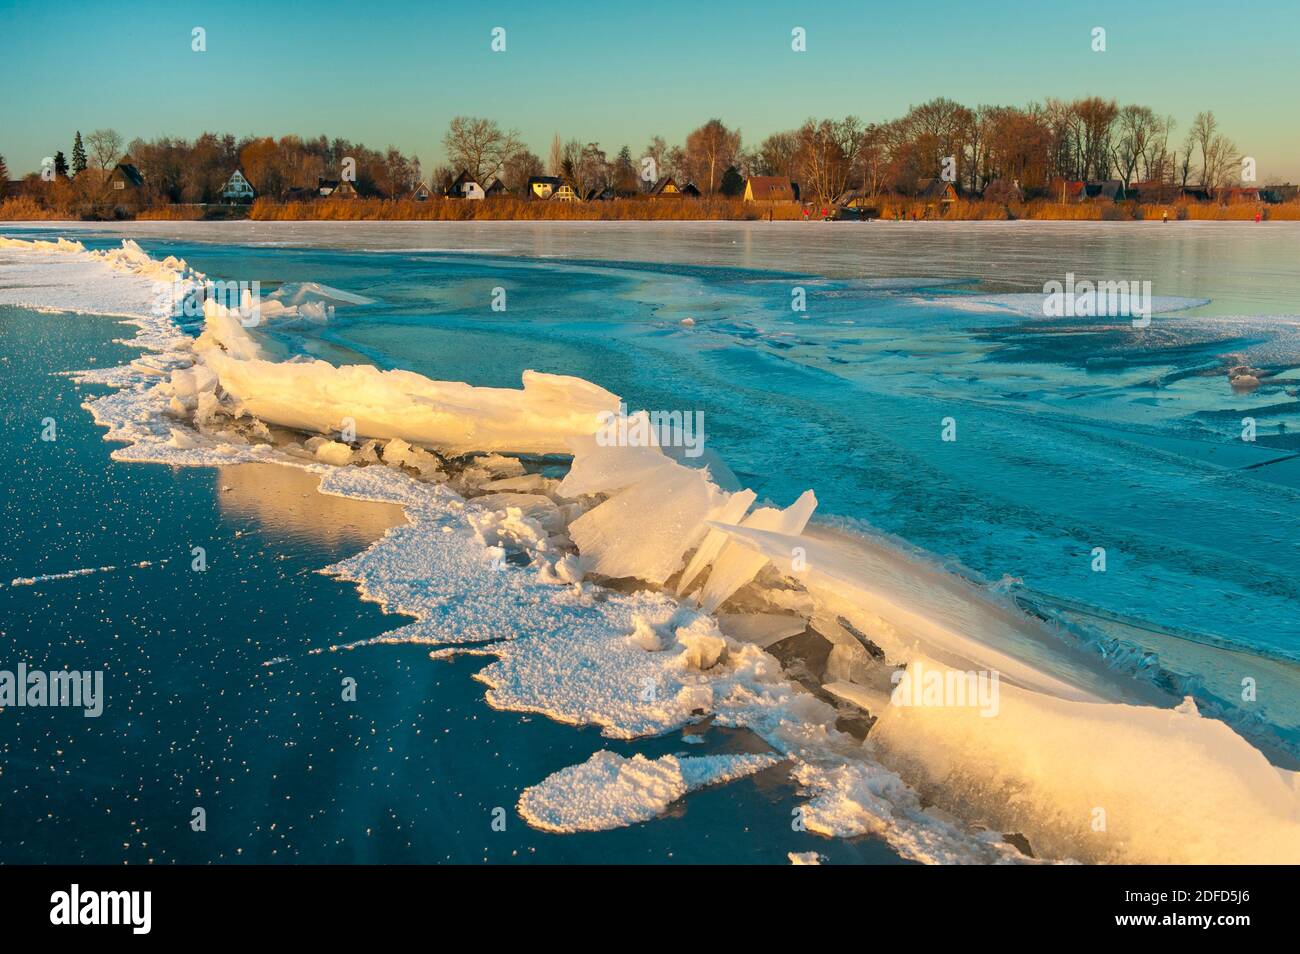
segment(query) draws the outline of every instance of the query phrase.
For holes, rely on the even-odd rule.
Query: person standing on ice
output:
[[[1167,224],[1168,218],[1168,214],[1167,210],[1162,210],[1162,223]]]

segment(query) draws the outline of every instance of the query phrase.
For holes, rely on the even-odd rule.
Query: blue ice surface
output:
[[[209,272],[273,281],[319,281],[378,299],[375,305],[338,308],[331,323],[280,332],[295,348],[331,360],[368,362],[481,385],[517,387],[523,369],[578,375],[618,392],[632,408],[703,410],[709,443],[759,495],[784,505],[809,486],[819,494],[819,516],[866,522],[992,582],[1010,574],[1039,592],[1140,622],[1281,658],[1300,660],[1297,470],[1284,459],[1300,454],[1300,352],[1269,367],[1282,377],[1249,394],[1232,391],[1221,355],[1244,350],[1259,337],[1190,310],[1157,315],[1148,331],[1133,330],[1121,319],[1044,319],[1010,311],[966,310],[962,299],[988,297],[987,288],[936,281],[883,289],[848,280],[707,266],[525,259],[444,253],[375,254],[336,251],[167,246]],[[791,287],[806,288],[808,312],[791,311]],[[1241,417],[1257,418],[1257,441],[1241,441]],[[506,289],[506,311],[491,310],[492,289]],[[1095,547],[1106,549],[1106,572],[1093,572]],[[941,440],[946,417],[956,421],[957,441]]]
[[[920,276],[858,279],[722,266],[431,252],[376,254],[343,249],[175,248],[169,243],[158,250],[186,253],[199,268],[229,277],[322,282],[377,299],[375,305],[339,308],[329,326],[307,326],[278,333],[294,348],[335,362],[362,361],[480,385],[515,387],[524,369],[582,376],[620,394],[631,408],[703,411],[708,443],[759,496],[784,506],[809,486],[819,494],[819,519],[894,536],[980,581],[1016,578],[1023,606],[1070,624],[1122,668],[1145,669],[1167,688],[1278,731],[1290,750],[1300,744],[1300,549],[1300,402],[1300,351],[1293,317],[1233,313],[1208,295],[1203,277],[1186,291],[1164,280],[1150,328],[1135,329],[1127,318],[1046,318],[1024,305],[1037,274],[1023,272],[980,281]],[[1257,391],[1234,391],[1226,371],[1246,362],[1264,379]],[[1241,440],[1244,417],[1256,420],[1256,441]],[[794,288],[804,289],[806,312],[791,309]],[[490,307],[497,287],[507,292],[504,312]],[[956,441],[941,440],[947,418],[956,422]],[[1256,699],[1241,698],[1244,679],[1256,682]]]

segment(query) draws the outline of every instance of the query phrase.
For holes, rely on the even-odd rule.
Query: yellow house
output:
[[[784,177],[774,176],[751,176],[746,181],[744,196],[744,201],[749,202],[762,201],[791,202],[796,200],[792,182]]]
[[[534,176],[529,179],[527,185],[528,197],[536,199],[550,199],[552,194],[564,184],[560,177],[548,176]]]
[[[959,196],[953,183],[942,179],[929,178],[918,180],[916,184],[916,198],[932,202],[938,202],[945,206],[957,201]]]
[[[650,198],[679,198],[683,195],[682,191],[677,185],[671,176],[664,176],[657,181],[648,193]]]

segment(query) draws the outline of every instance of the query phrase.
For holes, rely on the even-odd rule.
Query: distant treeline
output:
[[[71,166],[57,150],[46,190],[23,190],[44,207],[93,214],[120,197],[105,194],[106,180],[118,162],[129,162],[143,176],[142,206],[219,203],[232,172],[239,168],[263,200],[296,200],[323,180],[349,179],[361,198],[406,199],[422,182],[440,196],[462,170],[482,185],[498,179],[514,196],[525,196],[528,179],[542,174],[563,177],[580,197],[603,187],[624,198],[648,192],[662,176],[693,184],[705,195],[739,196],[749,175],[778,175],[798,183],[804,200],[825,204],[854,189],[868,196],[914,194],[918,182],[943,176],[967,196],[978,196],[992,182],[1017,183],[1027,201],[1046,194],[1057,180],[1153,181],[1211,191],[1240,182],[1244,158],[1210,112],[1199,113],[1181,136],[1175,119],[1144,107],[1091,96],[1070,102],[1051,99],[1026,106],[965,106],[945,98],[931,100],[888,122],[866,123],[856,118],[809,120],[797,128],[774,133],[752,146],[720,119],[710,119],[673,147],[656,135],[639,151],[625,145],[611,155],[597,143],[554,136],[546,161],[532,152],[515,133],[486,118],[456,117],[442,139],[447,162],[426,172],[418,159],[390,146],[381,151],[341,138],[249,137],[206,133],[193,140],[168,137],[126,143],[114,130],[97,130],[88,136],[89,157],[77,133]]]

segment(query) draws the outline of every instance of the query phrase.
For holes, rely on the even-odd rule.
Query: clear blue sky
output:
[[[1299,180],[1300,3],[1145,2],[877,2],[611,2],[333,2],[304,3],[0,0],[0,63],[5,79],[0,105],[0,148],[14,177],[33,170],[57,148],[69,154],[74,132],[109,125],[130,138],[217,132],[340,136],[378,148],[391,144],[418,155],[427,168],[441,160],[441,136],[450,117],[459,114],[488,116],[517,129],[535,152],[545,157],[552,135],[598,142],[610,153],[627,143],[637,154],[653,133],[679,143],[690,129],[714,115],[738,128],[749,144],[810,117],[857,115],[869,122],[894,118],[916,103],[941,95],[972,105],[1097,95],[1145,104],[1177,118],[1179,141],[1198,110],[1213,109],[1224,132],[1258,162],[1260,181]],[[796,25],[807,29],[808,52],[792,53],[789,36]],[[490,52],[490,30],[507,29],[507,52]],[[1107,52],[1091,52],[1091,29],[1107,28]],[[207,53],[191,52],[191,29],[207,30]]]

